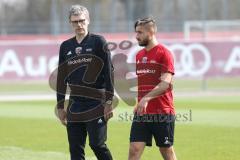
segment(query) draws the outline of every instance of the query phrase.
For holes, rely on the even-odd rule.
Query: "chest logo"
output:
[[[92,48],[88,48],[87,47],[86,52],[91,52],[92,50]]]
[[[150,60],[150,63],[158,63],[154,60]]]
[[[147,63],[147,57],[143,57],[142,59],[142,63]]]
[[[71,55],[72,53],[70,50],[67,54],[67,55]]]
[[[82,53],[82,47],[78,47],[76,49],[75,47],[75,52],[78,56],[79,55]]]

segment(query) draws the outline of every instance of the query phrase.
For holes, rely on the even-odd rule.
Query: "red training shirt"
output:
[[[141,99],[141,98],[151,91],[157,85],[162,81],[160,79],[161,73],[171,72],[170,73],[174,74],[174,63],[173,58],[171,53],[167,48],[160,44],[158,44],[150,50],[148,52],[145,48],[141,50],[140,50],[136,56],[136,73],[138,77],[138,103]],[[150,100],[148,103],[145,114],[175,114],[175,110],[173,104],[173,100],[172,87],[170,87],[167,91],[155,98]]]

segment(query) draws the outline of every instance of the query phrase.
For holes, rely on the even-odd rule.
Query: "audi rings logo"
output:
[[[169,46],[169,48],[172,51],[175,62],[176,74],[176,76],[182,76],[186,75],[191,76],[200,76],[206,73],[210,67],[211,65],[211,58],[210,53],[206,47],[200,44],[191,44],[187,45],[181,44],[176,44]]]
[[[198,43],[188,44],[181,44],[177,43],[172,45],[167,46],[167,47],[173,54],[173,56],[175,64],[175,73],[177,77],[188,76],[201,76],[205,74],[209,69],[211,65],[211,56],[209,50],[203,45]],[[134,63],[136,53],[140,50],[140,47],[136,46],[135,46],[130,50],[130,54],[127,61],[129,63]]]

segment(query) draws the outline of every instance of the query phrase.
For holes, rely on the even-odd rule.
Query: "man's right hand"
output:
[[[112,104],[109,104],[105,103],[104,110],[104,117],[105,121],[107,121],[111,118],[113,117],[113,111]]]
[[[58,117],[62,124],[65,126],[67,125],[66,115],[67,115],[65,110],[63,109],[57,109],[57,111]]]

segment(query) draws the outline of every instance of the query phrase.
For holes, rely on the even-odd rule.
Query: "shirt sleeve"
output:
[[[166,72],[164,73],[168,72],[173,74],[173,75],[175,74],[174,67],[174,61],[172,53],[167,49],[165,47],[162,51],[163,53],[160,59],[161,59],[160,62],[161,60],[160,64],[162,65],[162,72]]]
[[[64,76],[67,74],[63,73],[67,70],[65,69],[63,69],[64,61],[65,63],[64,52],[64,46],[65,45],[61,44],[59,52],[59,56],[58,69],[57,80],[56,84],[57,92],[57,108],[64,108],[64,104],[66,91],[67,86],[65,82],[66,77]]]
[[[99,48],[99,51],[102,56],[102,58],[104,62],[103,70],[104,78],[104,85],[106,92],[106,101],[108,100],[112,100],[112,99],[114,95],[114,68],[111,59],[111,54],[107,47],[107,43],[105,39],[102,37],[101,36],[98,44]]]

